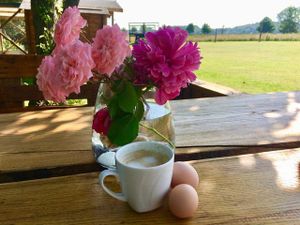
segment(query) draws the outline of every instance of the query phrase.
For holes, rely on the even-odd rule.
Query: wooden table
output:
[[[292,224],[300,224],[300,188],[299,184],[300,142],[300,92],[290,92],[258,95],[241,95],[237,96],[173,101],[172,106],[176,130],[177,160],[189,160],[200,174],[200,184],[197,189],[200,199],[200,207],[193,218],[186,220],[178,220],[169,213],[166,206],[152,212],[140,214],[134,212],[125,204],[111,198],[103,192],[98,183],[99,166],[95,164],[91,151],[91,130],[92,108],[83,108],[4,114],[0,114],[0,224],[172,224]]]

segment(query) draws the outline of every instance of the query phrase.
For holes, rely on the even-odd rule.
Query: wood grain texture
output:
[[[32,55],[0,55],[0,78],[11,78],[30,77],[34,77],[37,73],[37,69],[40,64],[43,57],[44,56]]]
[[[1,87],[0,94],[0,101],[9,101],[7,100],[14,101],[37,100],[44,100],[43,93],[39,90],[37,85],[8,85],[5,87]],[[95,104],[95,100],[97,95],[99,84],[95,83],[96,84],[86,84],[81,86],[80,89],[80,93],[78,94],[73,93],[68,96],[67,99],[81,99],[88,98],[90,101],[89,106],[91,106]]]
[[[181,128],[176,130],[176,135],[179,141],[175,144],[178,146],[247,146],[254,146],[273,143],[300,142],[300,92],[290,92],[288,93],[278,93],[255,95],[242,95],[227,97],[207,98],[188,100],[183,100],[179,102],[173,101],[172,106],[176,127]]]
[[[11,224],[19,225],[38,224],[48,225],[53,224],[99,224],[103,225],[114,224],[174,224],[227,225],[298,225],[300,220],[300,191],[298,166],[300,162],[300,149],[273,152],[214,160],[196,161],[192,164],[200,174],[200,184],[197,189],[199,196],[199,207],[193,218],[185,220],[178,220],[169,213],[166,205],[159,209],[149,213],[139,214],[134,212],[124,203],[110,197],[103,191],[98,183],[98,172],[55,178],[6,184],[0,185],[0,224],[6,225]],[[107,182],[114,186],[114,181],[108,180]]]
[[[105,8],[111,11],[122,12],[123,12],[123,10],[117,1],[101,0],[102,1],[96,0],[83,0],[79,2],[79,9],[83,8],[84,9],[92,9]],[[23,0],[19,8],[29,10],[31,9],[30,2],[30,0]]]
[[[299,92],[283,93],[259,95],[243,95],[231,97],[225,97],[201,99],[181,100],[172,102],[176,133],[176,146],[183,147],[176,150],[177,154],[194,154],[193,158],[207,158],[249,153],[275,149],[280,149],[300,146],[300,121]],[[73,109],[53,110],[4,114],[0,115],[0,173],[66,166],[95,163],[91,152],[91,125],[93,108],[74,108]]]

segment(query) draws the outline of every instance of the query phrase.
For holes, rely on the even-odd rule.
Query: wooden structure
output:
[[[112,16],[112,24],[115,11],[116,12],[124,12],[120,5],[116,1],[108,0],[80,0],[78,7],[82,15],[87,21],[88,26],[85,29],[85,33],[86,37],[90,40],[94,37],[97,30],[107,24],[107,18]],[[33,54],[36,52],[35,47],[36,46],[35,41],[35,33],[32,19],[31,6],[31,0],[23,0],[19,8],[24,10],[25,19],[26,23],[26,32],[28,43],[28,53]]]
[[[37,73],[37,69],[43,57],[35,55],[36,51],[35,34],[31,9],[31,0],[23,0],[20,5],[9,5],[16,8],[10,8],[10,16],[7,20],[7,23],[13,18],[17,16],[24,16],[26,27],[26,37],[28,44],[28,53],[21,49],[23,53],[28,55],[0,55],[0,111],[4,112],[9,111],[15,111],[24,110],[24,101],[33,100],[42,100],[43,98],[42,94],[38,89],[36,85],[28,86],[23,85],[22,78],[34,78]],[[90,40],[94,37],[97,30],[107,24],[107,17],[113,17],[114,12],[122,12],[123,10],[116,1],[102,0],[81,0],[78,5],[83,17],[87,20],[88,24],[84,32],[86,37]],[[82,92],[78,95],[72,94],[69,99],[87,99],[87,105],[94,105],[98,85],[94,84],[90,84],[82,87]],[[1,24],[0,31],[2,27],[6,24]],[[27,111],[30,108],[26,108]]]
[[[22,11],[24,13],[26,24],[26,32],[28,43],[28,55],[0,55],[0,112],[31,110],[38,109],[35,107],[30,107],[24,108],[24,101],[36,101],[44,99],[43,98],[42,94],[38,89],[36,85],[29,86],[23,85],[22,78],[34,78],[37,73],[37,69],[43,57],[35,55],[36,51],[32,15],[30,8],[30,0],[24,0],[13,15],[14,16],[21,16]],[[79,3],[79,8],[82,14],[88,21],[88,26],[85,34],[88,39],[92,39],[94,36],[96,31],[107,23],[107,16],[114,16],[114,12],[122,12],[122,9],[116,1],[103,0],[99,1],[93,0],[81,0]],[[177,99],[187,98],[210,97],[230,95],[237,92],[232,90],[221,88],[216,88],[209,84],[202,82],[192,86],[182,91],[181,95]],[[90,106],[94,104],[97,91],[97,85],[92,85],[91,84],[82,87],[82,92],[78,95],[72,94],[69,99],[87,99],[87,105]]]
[[[28,78],[34,78],[37,73],[37,69],[41,62],[43,56],[35,55],[0,55],[0,113],[6,112],[23,111],[53,108],[53,106],[49,107],[48,106],[38,107],[25,107],[24,102],[32,100],[37,101],[44,99],[42,94],[38,89],[37,85],[24,85],[21,79]],[[187,88],[182,90],[181,94],[176,99],[198,98],[203,97],[214,97],[234,95],[239,93],[232,89],[202,81],[197,81]],[[89,84],[82,86],[80,94],[71,94],[67,99],[87,99],[87,104],[84,106],[93,106],[95,103],[97,92],[99,84]],[[25,62],[27,66],[23,66]]]
[[[25,39],[25,31],[21,29],[21,28],[14,24],[14,21],[16,18],[21,19],[25,16],[21,9],[18,8],[20,4],[21,3],[0,3],[0,20],[2,20],[0,26],[0,54],[6,54],[9,50],[10,48],[14,47],[20,51],[20,53],[26,54],[26,50],[19,45],[19,43]],[[9,23],[10,24],[19,32],[24,35],[21,39],[17,40],[14,40],[8,35],[5,32],[6,27]],[[8,42],[11,45],[7,48],[4,48],[4,40]]]
[[[207,225],[211,224],[236,225],[278,224],[287,225],[299,224],[300,218],[300,170],[300,92],[288,92],[256,95],[239,95],[228,97],[180,100],[171,102],[174,117],[176,138],[176,160],[185,160],[191,162],[200,175],[200,183],[197,189],[199,197],[199,207],[193,218],[186,220],[178,220],[170,214],[166,205],[152,212],[140,214],[133,212],[126,203],[113,199],[104,192],[99,184],[98,177],[101,168],[96,164],[92,154],[90,138],[93,107],[78,108],[4,114],[0,115],[0,224],[85,224],[193,224]],[[108,178],[106,184],[117,189],[116,181]]]
[[[34,78],[37,73],[37,69],[41,62],[43,56],[33,55],[0,55],[0,112],[7,112],[28,110],[45,109],[45,107],[28,107],[25,108],[24,103],[26,101],[32,100],[36,101],[44,99],[42,93],[38,89],[37,85],[26,85],[22,84],[22,78]],[[98,88],[99,84],[87,84],[82,86],[80,94],[71,94],[67,99],[87,99],[87,103],[86,106],[93,106],[95,103]],[[46,107],[47,108],[54,108],[52,107]],[[25,62],[26,66],[23,66]]]
[[[43,56],[35,55],[0,55],[0,113],[7,112],[22,111],[27,110],[48,109],[54,107],[25,107],[23,102],[32,100],[36,101],[44,99],[42,94],[38,89],[37,85],[24,85],[22,81],[23,78],[34,78],[37,73],[37,69],[41,62]],[[225,96],[239,93],[231,89],[201,81],[198,81],[186,88],[182,90],[181,95],[176,99]],[[93,106],[95,103],[97,92],[99,84],[88,84],[82,86],[80,94],[71,94],[67,99],[87,99],[87,104],[84,106]],[[23,66],[25,62],[26,66]]]

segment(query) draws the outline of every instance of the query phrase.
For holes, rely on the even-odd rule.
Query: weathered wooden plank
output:
[[[197,79],[193,84],[192,89],[193,95],[201,97],[211,97],[226,96],[230,96],[240,94],[242,93],[231,88],[213,83],[205,81],[199,80]]]
[[[24,10],[25,17],[25,21],[26,37],[28,53],[31,54],[36,54],[36,44],[34,36],[35,36],[35,32],[33,24],[32,12],[29,10]],[[36,74],[36,69],[35,72],[34,74]],[[35,65],[38,66],[39,64]],[[41,59],[38,60],[41,61]]]
[[[88,13],[90,12],[86,12],[87,10],[82,13],[83,18],[87,20],[87,22],[88,26],[84,28],[84,34],[87,39],[91,41],[95,36],[96,33],[98,29],[103,28],[104,24],[105,26],[106,24],[107,15],[97,14],[96,13],[92,14]],[[84,38],[83,40],[85,40]]]
[[[208,158],[273,150],[273,149],[294,148],[300,146],[299,108],[299,91],[289,93],[282,93],[258,95],[243,95],[232,97],[209,98],[203,99],[180,100],[172,102],[176,133],[176,144],[179,148],[175,151],[180,155],[178,159]],[[94,163],[94,159],[91,155],[91,128],[93,108],[80,108],[4,114],[0,115],[0,171],[5,172],[18,171],[56,167],[67,165],[76,165]],[[57,154],[65,155],[63,159],[58,159]],[[79,157],[72,157],[75,153]],[[21,163],[21,159],[27,159]]]
[[[23,104],[22,100],[17,99],[13,101],[12,101],[9,99],[5,99],[1,98],[2,97],[6,95],[6,94],[4,91],[4,89],[8,86],[17,86],[21,85],[21,79],[19,78],[15,78],[11,79],[3,78],[5,79],[0,79],[0,112],[2,108],[18,108],[23,107]],[[10,91],[14,91],[16,90],[12,90]]]
[[[105,8],[109,10],[110,11],[123,12],[123,10],[117,1],[104,0],[98,1],[100,0],[83,0],[81,1],[80,1],[78,6],[80,10],[80,8],[87,9],[87,8],[90,9]],[[22,9],[30,10],[31,8],[30,4],[30,0],[23,0],[19,8]]]
[[[84,9],[92,9],[105,8],[109,10],[110,11],[123,12],[123,10],[122,8],[117,1],[101,0],[102,1],[96,0],[81,0],[78,5],[79,9],[83,8]]]
[[[37,69],[40,64],[43,57],[44,56],[32,55],[0,55],[0,78],[11,78],[30,77],[34,77],[37,73]]]
[[[288,92],[284,93],[276,93],[256,95],[242,95],[229,97],[207,98],[189,100],[173,101],[172,106],[176,126],[181,128],[176,130],[176,137],[180,138],[176,146],[220,146],[257,146],[265,144],[277,143],[296,142],[300,142],[300,92]]]
[[[0,91],[0,101],[4,101],[9,99],[11,101],[16,101],[35,100],[42,100],[44,99],[43,95],[41,91],[39,91],[38,86],[34,85],[20,85],[18,86],[6,86],[1,88]],[[93,105],[96,97],[99,84],[89,84],[81,86],[81,90],[79,94],[72,93],[69,97],[68,95],[68,99],[83,99],[88,98],[94,101],[89,105]]]
[[[300,192],[298,167],[300,160],[300,149],[241,156],[224,159],[203,161],[197,161],[192,164],[200,174],[200,184],[197,189],[199,196],[199,207],[193,218],[185,220],[179,220],[172,216],[168,210],[166,204],[161,208],[152,212],[140,214],[134,212],[124,203],[110,197],[103,191],[98,183],[98,172],[71,176],[22,182],[0,185],[0,224],[42,224],[46,225],[55,224],[137,224],[197,224],[206,225],[210,224],[235,225],[256,225],[260,224],[269,225],[295,225],[300,223]],[[114,180],[108,179],[107,184],[117,188]]]

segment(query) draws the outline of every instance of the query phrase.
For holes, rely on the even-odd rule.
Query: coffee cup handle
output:
[[[127,201],[123,193],[121,192],[114,192],[107,188],[104,183],[104,179],[108,176],[114,176],[118,178],[119,180],[119,176],[115,171],[109,170],[105,170],[101,172],[99,176],[99,181],[104,191],[111,196],[121,201],[127,202],[125,201]]]

